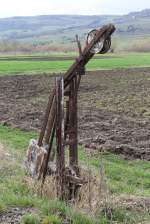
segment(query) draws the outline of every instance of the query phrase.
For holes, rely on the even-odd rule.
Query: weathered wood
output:
[[[64,81],[62,77],[60,78],[57,77],[56,80],[56,143],[57,147],[56,154],[56,161],[57,185],[57,195],[60,200],[63,200],[64,192],[64,180],[65,162],[64,143]]]
[[[70,89],[71,93],[69,100],[70,101],[69,106],[69,117],[70,115],[69,122],[69,130],[70,128],[69,139],[70,144],[69,151],[69,158],[70,166],[74,168],[77,167],[78,163],[78,151],[77,147],[78,147],[77,128],[77,77],[75,77],[72,81],[70,85]]]
[[[81,80],[81,75],[78,75],[77,78],[77,86],[76,84],[77,91],[77,95],[78,93],[78,92]]]
[[[55,128],[56,130],[55,124],[55,120],[54,118],[53,124],[52,131],[51,135],[50,140],[48,151],[47,158],[46,159],[45,166],[43,170],[43,183],[44,183],[47,172],[48,166],[49,161],[52,149],[54,139],[55,133]]]
[[[67,182],[72,183],[70,184],[81,185],[85,184],[89,181],[82,179],[84,178],[78,178],[80,177],[70,175],[66,175],[65,177]]]
[[[79,56],[78,60],[76,60],[73,64],[68,70],[65,74],[64,76],[65,88],[67,87],[72,79],[75,75],[76,68],[79,66],[83,66],[84,67],[87,63],[94,55],[95,54],[91,53],[91,50],[95,44],[99,41],[102,36],[106,36],[104,37],[106,38],[112,34],[115,30],[115,29],[114,25],[110,24],[105,26],[104,26],[99,30],[97,30],[97,34],[95,38],[91,41],[91,43],[86,46],[85,47],[83,51],[81,56]]]
[[[69,101],[66,101],[66,111],[65,124],[65,145],[66,143],[66,139],[68,134],[69,126]],[[69,92],[70,92],[70,91],[69,90]]]
[[[65,88],[69,85],[71,81],[77,74],[82,72],[84,73],[84,68],[85,66],[88,62],[94,55],[95,54],[91,53],[91,50],[95,44],[99,41],[102,36],[104,36],[105,39],[109,37],[115,30],[115,29],[114,25],[110,24],[109,25],[103,26],[101,29],[97,30],[97,34],[90,44],[86,45],[82,53],[79,57],[68,70],[65,74],[64,77],[64,84]],[[38,142],[38,145],[41,146],[44,137],[47,124],[51,108],[52,102],[53,102],[53,98],[55,94],[55,90],[54,89],[52,96],[50,96],[47,107],[45,115]],[[78,72],[77,71],[78,69],[82,71]],[[83,71],[82,70],[83,68]]]
[[[78,46],[79,52],[79,56],[68,70],[63,77],[56,78],[55,88],[52,94],[49,99],[44,119],[39,138],[38,145],[41,146],[45,144],[49,146],[47,156],[45,161],[44,170],[42,166],[41,171],[43,171],[43,181],[44,181],[47,171],[49,160],[51,154],[54,137],[56,132],[56,169],[55,173],[56,175],[57,193],[58,199],[62,200],[66,199],[65,190],[69,191],[68,200],[73,199],[76,197],[79,186],[85,182],[80,176],[78,164],[78,130],[77,97],[78,91],[82,75],[85,74],[85,66],[88,62],[94,55],[92,52],[92,48],[94,47],[96,43],[100,41],[102,37],[106,40],[115,31],[115,27],[111,24],[109,24],[96,31],[96,35],[90,43],[86,45],[83,51],[82,50],[80,42],[77,35],[76,39]],[[69,147],[69,168],[65,167],[65,147],[68,143]],[[66,112],[64,109],[64,95],[67,99],[66,104]],[[45,136],[45,143],[43,140]]]
[[[52,103],[50,112],[48,121],[46,133],[45,140],[45,144],[49,144],[50,137],[52,132],[54,120],[55,120],[56,105],[55,99],[56,101],[55,95],[53,98],[53,102]]]
[[[41,174],[43,171],[44,166],[46,157],[47,156],[47,152],[44,147],[40,146],[38,146],[37,141],[33,139],[31,139],[29,145],[27,152],[25,163],[25,166],[26,172],[34,178],[39,179],[41,176]]]
[[[52,95],[49,96],[49,98],[45,114],[41,130],[38,141],[38,145],[41,146],[42,146],[43,139],[45,134],[45,132],[47,125],[48,120],[51,108],[53,101],[53,99],[55,95],[55,89],[52,94]]]

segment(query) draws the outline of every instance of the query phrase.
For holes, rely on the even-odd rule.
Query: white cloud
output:
[[[31,15],[52,14],[87,14],[91,15],[96,14],[124,14],[129,12],[132,11],[140,10],[146,8],[150,8],[150,0],[123,0],[125,1],[119,0],[0,0],[0,17],[19,16]]]

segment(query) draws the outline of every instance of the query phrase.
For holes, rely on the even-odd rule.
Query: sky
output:
[[[28,16],[37,15],[64,14],[71,14],[92,15],[113,14],[126,14],[132,11],[139,11],[146,8],[150,8],[150,0],[0,0],[0,16],[1,18],[14,16]]]

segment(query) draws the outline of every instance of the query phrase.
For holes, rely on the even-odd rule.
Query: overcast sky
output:
[[[50,14],[73,14],[92,15],[99,14],[97,15],[106,14],[125,14],[132,11],[138,11],[146,8],[150,8],[150,0],[0,0],[0,17],[21,16],[39,15]]]

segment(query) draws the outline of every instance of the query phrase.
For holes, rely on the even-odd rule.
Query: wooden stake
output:
[[[69,123],[70,135],[69,133],[70,150],[70,166],[73,168],[77,167],[78,163],[78,152],[77,147],[78,143],[77,136],[77,77],[75,77],[72,81],[70,85],[70,90],[71,92],[69,106],[70,106],[69,111],[69,117],[70,115]]]
[[[64,196],[64,180],[65,162],[64,143],[64,82],[63,78],[57,77],[56,80],[56,143],[57,147],[56,154],[56,167],[57,177],[57,195],[58,199],[63,200]]]
[[[52,103],[50,112],[48,121],[46,134],[45,137],[45,144],[49,144],[50,137],[52,132],[53,126],[53,124],[55,119],[56,107],[55,109],[56,105],[56,98],[54,95],[53,102]]]
[[[52,94],[52,95],[49,96],[49,99],[46,110],[43,122],[40,134],[38,141],[38,145],[41,146],[42,146],[42,142],[45,134],[46,126],[47,128],[47,124],[49,117],[49,113],[50,115],[51,108],[53,101],[53,100],[55,93],[55,89]]]

